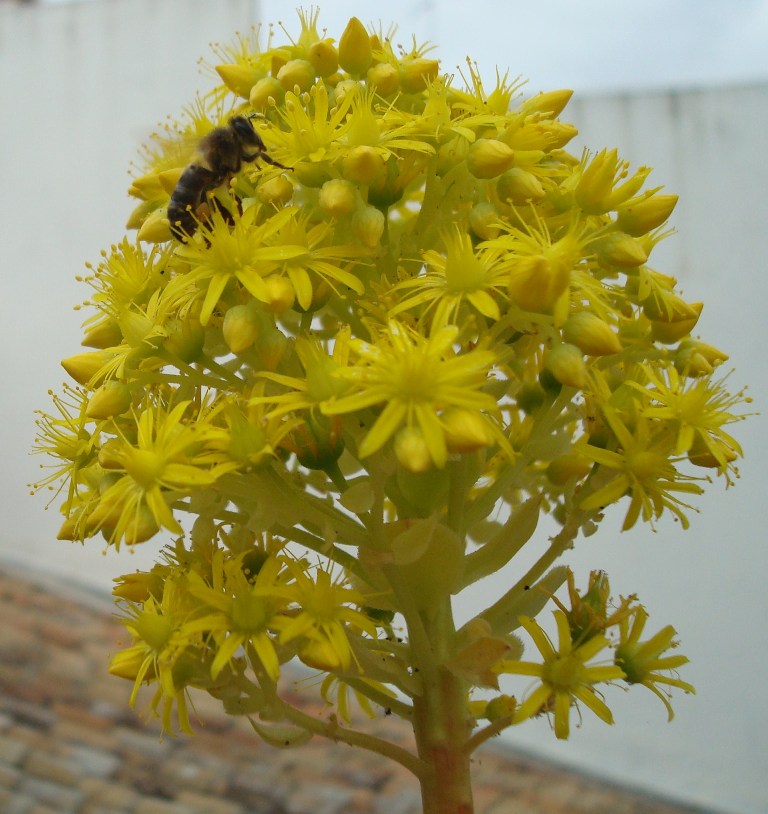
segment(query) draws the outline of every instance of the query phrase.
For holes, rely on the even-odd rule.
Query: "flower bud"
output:
[[[223,326],[223,334],[226,344],[233,353],[240,353],[249,348],[255,341],[259,333],[260,324],[253,302],[243,305],[237,305],[228,309],[224,317]]]
[[[159,531],[159,527],[150,508],[146,505],[142,504],[138,508],[131,516],[126,523],[124,528],[123,539],[126,545],[131,546],[147,541],[156,535]]]
[[[215,66],[215,69],[226,86],[237,95],[248,100],[252,87],[258,82],[262,75],[260,71],[250,65],[239,64],[227,64]]]
[[[326,77],[337,71],[339,63],[339,55],[332,39],[323,39],[315,42],[308,48],[308,59],[317,74],[322,77]]]
[[[562,89],[546,92],[542,92],[526,100],[520,107],[521,112],[526,114],[537,113],[545,113],[554,118],[560,114],[570,100],[573,94],[573,90]]]
[[[425,473],[433,467],[433,461],[422,433],[417,427],[405,427],[397,433],[394,442],[394,451],[399,463],[409,472],[416,474]]]
[[[140,673],[145,681],[150,681],[156,677],[155,667],[151,665],[147,671],[145,663],[145,656],[143,652],[131,648],[113,654],[110,658],[108,669],[110,675],[134,681]]]
[[[439,62],[435,60],[419,57],[417,58],[402,60],[400,64],[400,84],[403,90],[408,93],[417,93],[422,91],[437,77],[439,69]]]
[[[286,176],[282,175],[272,176],[267,180],[260,183],[256,191],[256,195],[260,202],[270,206],[280,208],[289,202],[293,195],[294,189],[290,181]]]
[[[734,461],[738,456],[736,452],[719,439],[710,437],[708,444],[700,435],[696,435],[688,455],[688,459],[693,465],[706,468],[723,468]]]
[[[202,354],[205,338],[205,330],[198,319],[171,320],[166,327],[167,335],[163,342],[163,347],[166,352],[187,363],[197,362]]]
[[[131,395],[128,386],[122,382],[111,380],[104,384],[95,391],[89,400],[86,410],[87,417],[97,420],[104,419],[124,413],[131,406]]]
[[[675,323],[681,320],[698,319],[701,309],[693,306],[671,291],[660,288],[656,288],[652,294],[642,301],[643,312],[651,321],[665,323]]]
[[[634,268],[646,262],[648,258],[646,251],[637,239],[621,232],[615,232],[602,239],[591,244],[596,254],[599,263],[603,266],[615,266],[621,268]]]
[[[139,229],[152,212],[157,209],[157,200],[147,201],[142,200],[141,203],[132,210],[126,222],[126,229]],[[132,192],[129,188],[129,194]]]
[[[588,474],[592,467],[593,462],[576,454],[566,454],[558,457],[551,461],[547,468],[546,473],[548,479],[555,485],[562,486],[572,479],[580,479],[584,477]]]
[[[695,312],[695,316],[684,316],[668,321],[652,321],[652,338],[656,341],[666,344],[673,344],[683,339],[689,335],[697,323],[703,308],[703,302],[686,304]]]
[[[175,167],[171,169],[162,171],[158,173],[158,177],[163,190],[168,196],[172,195],[180,179],[186,168],[184,167]]]
[[[325,182],[320,190],[319,205],[324,212],[334,218],[340,218],[353,212],[357,206],[357,190],[354,184],[342,179],[335,179]]]
[[[342,171],[345,178],[350,182],[367,185],[378,180],[383,180],[385,168],[385,162],[380,152],[373,147],[366,145],[359,145],[352,148],[347,152],[342,161]]]
[[[500,229],[500,217],[498,212],[494,205],[489,202],[480,202],[474,206],[470,211],[469,218],[469,222],[473,232],[480,238],[484,240],[489,240],[498,236]]]
[[[255,110],[262,111],[266,110],[270,105],[270,99],[279,104],[283,99],[285,94],[285,90],[282,84],[274,77],[264,77],[257,82],[252,88],[249,95],[249,101],[251,105]]]
[[[400,84],[400,76],[399,72],[395,66],[388,63],[377,63],[368,70],[366,78],[368,84],[376,89],[377,93],[384,97],[392,95],[399,90]]]
[[[273,325],[260,333],[255,343],[254,348],[258,355],[258,358],[264,370],[275,371],[285,355],[289,342],[288,338],[283,333]]]
[[[545,193],[540,181],[534,174],[518,167],[514,167],[501,175],[497,181],[497,192],[501,200],[516,205],[524,204],[529,201],[537,201],[542,199]]]
[[[122,456],[123,442],[116,438],[109,438],[103,443],[98,452],[98,462],[102,469],[109,470],[119,470],[123,469],[123,460]]]
[[[384,232],[386,221],[384,214],[378,209],[372,206],[364,206],[357,210],[352,220],[352,227],[355,235],[366,248],[373,249],[377,247]]]
[[[502,142],[494,139],[481,139],[476,140],[469,148],[467,158],[467,163],[470,173],[477,179],[488,179],[493,178],[501,174],[511,167],[514,161],[514,152],[509,146]]]
[[[524,256],[516,259],[510,271],[508,282],[508,291],[513,301],[524,310],[540,313],[551,313],[569,285],[571,266],[553,254],[551,257],[540,255]]]
[[[489,446],[493,444],[493,435],[487,422],[480,413],[470,410],[455,408],[447,411],[441,418],[448,451],[456,453],[470,453]]]
[[[721,364],[728,359],[728,355],[711,345],[692,339],[681,343],[675,355],[674,362],[676,368],[684,375],[694,377],[711,374],[715,367]]]
[[[678,201],[678,195],[654,195],[637,201],[631,200],[617,208],[616,224],[619,229],[628,234],[635,237],[643,235],[662,225],[670,216]]]
[[[151,201],[162,197],[164,190],[160,180],[160,176],[158,172],[152,172],[133,179],[129,188],[128,193],[134,197],[140,198],[146,201]]]
[[[362,77],[371,65],[372,59],[372,50],[369,36],[360,20],[352,16],[339,41],[339,65],[353,77]]]
[[[103,350],[98,350],[77,354],[62,360],[61,365],[70,376],[77,382],[82,385],[98,386],[102,383],[107,367],[114,358],[114,354]]]
[[[123,337],[118,322],[112,317],[103,319],[89,327],[81,343],[82,346],[100,349],[104,349],[117,346],[121,344]]]
[[[72,515],[66,518],[59,528],[56,537],[57,540],[74,542],[81,539],[82,535],[82,531],[80,528],[80,515]]]
[[[153,210],[142,223],[137,234],[138,240],[150,243],[159,243],[166,242],[172,239],[172,235],[166,209],[162,208]]]
[[[621,342],[608,324],[594,314],[588,311],[582,311],[568,318],[563,327],[563,338],[565,342],[575,345],[585,354],[595,356],[602,356],[620,352],[622,348]]]
[[[504,718],[510,718],[514,713],[517,706],[516,697],[503,694],[492,699],[486,704],[484,716],[491,722]]]
[[[285,63],[279,70],[277,74],[277,80],[286,91],[293,91],[297,86],[301,92],[306,92],[314,85],[316,76],[315,71],[311,63],[303,59],[293,59]]]
[[[300,464],[311,470],[326,470],[337,462],[345,448],[345,444],[342,433],[342,421],[340,416],[326,416],[310,412],[304,422],[293,430],[288,438],[283,442],[284,446],[295,454]]]
[[[295,291],[290,281],[284,277],[274,274],[267,277],[264,281],[266,296],[264,302],[266,309],[274,313],[282,313],[293,307],[295,300]]]
[[[561,343],[552,348],[545,358],[545,367],[560,384],[576,388],[583,388],[587,380],[585,363],[580,349],[573,344]]]

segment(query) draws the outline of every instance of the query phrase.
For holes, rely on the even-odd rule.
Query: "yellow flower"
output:
[[[167,409],[159,405],[145,407],[136,417],[137,436],[135,445],[122,439],[113,452],[116,466],[125,472],[100,495],[98,506],[90,516],[91,531],[102,529],[116,545],[124,538],[130,543],[142,541],[131,536],[139,528],[144,528],[143,511],[148,510],[157,528],[164,527],[176,533],[182,533],[182,529],[173,514],[170,504],[181,495],[201,486],[209,486],[226,472],[236,469],[240,465],[225,458],[222,454],[205,450],[205,443],[223,435],[226,431],[206,422],[205,416],[186,416],[190,403],[185,401]]]
[[[295,215],[296,209],[291,207],[285,208],[262,223],[257,223],[258,207],[248,208],[232,225],[216,208],[210,221],[199,229],[206,242],[192,241],[177,248],[177,255],[190,263],[190,271],[172,283],[172,287],[206,286],[200,313],[200,323],[205,326],[228,285],[237,280],[254,298],[264,302],[269,302],[269,293],[264,281],[280,263],[292,255],[300,254],[304,250],[270,245],[268,240]]]
[[[494,321],[500,319],[499,301],[507,301],[506,288],[508,273],[500,261],[502,256],[498,250],[488,249],[482,244],[475,250],[468,234],[455,228],[444,235],[445,252],[429,250],[424,253],[424,260],[429,269],[423,273],[397,284],[393,292],[407,292],[395,307],[390,310],[390,316],[396,316],[402,312],[418,308],[422,316],[430,315],[433,330],[449,323],[459,324],[461,320],[462,306],[466,303],[489,320]]]
[[[452,325],[434,331],[428,339],[421,336],[401,323],[390,321],[385,329],[371,343],[353,339],[349,346],[359,362],[337,371],[336,375],[352,385],[351,392],[322,405],[323,412],[330,415],[347,413],[385,404],[357,451],[363,459],[380,449],[401,426],[418,426],[436,466],[443,467],[447,459],[446,436],[439,412],[453,406],[484,414],[497,413],[496,399],[481,389],[490,376],[495,359],[492,352],[478,349],[456,354],[454,347],[459,329]]]
[[[288,560],[287,566],[293,577],[293,581],[280,590],[280,596],[299,608],[298,613],[284,622],[280,635],[280,642],[286,643],[299,639],[299,655],[309,666],[324,670],[349,670],[353,656],[347,632],[364,633],[375,639],[376,625],[365,615],[348,605],[363,605],[363,596],[357,591],[334,579],[328,570],[316,569],[313,576],[300,561]]]
[[[272,682],[276,681],[280,672],[280,664],[275,645],[275,632],[285,621],[282,612],[287,603],[281,596],[279,586],[284,580],[284,563],[279,557],[269,557],[262,562],[256,574],[252,574],[244,565],[244,557],[238,557],[224,561],[223,552],[217,551],[212,566],[212,585],[208,585],[197,572],[189,575],[189,593],[202,602],[207,611],[186,626],[186,632],[211,633],[216,644],[216,651],[210,669],[213,680],[242,648],[247,646],[248,658],[252,652],[258,660],[259,671],[263,670]]]
[[[620,623],[620,641],[616,649],[615,660],[624,672],[626,681],[631,684],[641,684],[653,692],[664,704],[668,713],[668,720],[672,721],[674,714],[666,693],[662,692],[656,685],[663,685],[680,688],[687,693],[695,693],[695,688],[690,684],[680,679],[662,675],[660,671],[672,671],[687,663],[689,659],[682,655],[662,656],[665,652],[677,645],[674,641],[675,631],[672,626],[667,626],[645,642],[640,641],[648,616],[644,608],[640,606],[635,609],[631,625],[629,616],[625,616]]]
[[[569,735],[569,718],[571,706],[580,701],[606,723],[613,724],[612,713],[593,688],[595,684],[623,678],[624,674],[620,667],[614,665],[588,666],[588,662],[609,645],[609,640],[604,635],[595,635],[582,644],[573,641],[567,617],[561,610],[553,611],[556,620],[559,644],[556,650],[541,627],[533,620],[527,617],[520,617],[521,625],[531,637],[543,658],[543,663],[524,661],[502,660],[496,669],[498,673],[534,676],[541,682],[516,709],[513,717],[516,724],[546,710],[553,710],[555,734],[558,739],[567,739]]]
[[[648,402],[642,409],[642,414],[647,418],[669,421],[676,436],[675,453],[679,455],[690,452],[696,445],[706,450],[717,462],[724,471],[737,455],[742,455],[742,449],[736,440],[723,429],[724,425],[741,420],[745,417],[729,411],[745,398],[743,393],[731,394],[723,388],[723,380],[713,383],[709,377],[690,379],[682,377],[673,366],[657,371],[647,364],[642,367],[652,387],[647,388],[635,381],[630,385],[646,396]]]
[[[163,709],[162,719],[164,731],[172,731],[171,713],[175,705],[179,729],[188,734],[192,734],[185,695],[186,684],[178,680],[180,675],[176,668],[188,648],[195,649],[200,643],[199,637],[191,637],[185,627],[193,613],[185,587],[180,584],[178,579],[166,578],[159,601],[150,596],[140,605],[129,605],[127,614],[119,620],[131,634],[134,644],[111,657],[109,669],[111,674],[134,681],[129,704],[135,704],[140,686],[146,682],[157,682],[159,687],[152,704],[154,711],[161,702]]]
[[[617,451],[605,449],[586,443],[578,446],[578,453],[617,473],[605,485],[579,502],[580,508],[586,511],[600,509],[619,500],[627,493],[632,496],[622,529],[627,530],[633,527],[640,516],[646,522],[659,518],[666,508],[679,518],[684,528],[688,528],[689,522],[683,510],[691,507],[676,497],[673,493],[702,494],[703,488],[694,479],[677,471],[671,459],[674,452],[666,433],[655,434],[652,422],[642,417],[637,421],[633,434],[627,427],[614,409],[607,404],[601,407],[607,423],[614,434],[618,445]]]

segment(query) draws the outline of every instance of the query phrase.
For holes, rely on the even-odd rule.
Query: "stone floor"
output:
[[[0,568],[0,813],[5,814],[356,814],[420,814],[419,790],[409,774],[375,756],[316,739],[295,750],[276,750],[258,741],[246,722],[226,717],[203,698],[195,703],[203,724],[192,738],[160,738],[158,729],[126,706],[130,685],[107,674],[107,658],[121,631],[112,621],[107,598],[74,593],[72,586],[56,586],[33,575]],[[476,814],[693,814],[698,811],[607,784],[494,746],[481,752],[474,767]],[[390,736],[406,741],[408,734],[395,719],[385,718],[378,724]]]

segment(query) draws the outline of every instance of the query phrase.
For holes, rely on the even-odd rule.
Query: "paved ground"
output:
[[[409,775],[373,756],[316,739],[296,750],[275,750],[259,742],[246,723],[225,717],[204,700],[196,706],[206,725],[191,738],[160,738],[157,729],[126,707],[130,684],[107,675],[107,658],[120,632],[110,617],[110,606],[104,598],[74,594],[28,575],[0,569],[0,813],[7,814],[420,814],[418,790]],[[602,783],[495,747],[482,752],[475,767],[477,814],[693,814],[697,811]],[[408,734],[390,717],[379,722],[387,732],[405,740]]]

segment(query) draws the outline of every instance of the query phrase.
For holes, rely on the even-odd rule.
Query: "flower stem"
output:
[[[467,707],[468,685],[443,665],[454,630],[449,596],[440,609],[420,613],[431,647],[414,653],[414,661],[418,666],[423,691],[413,699],[413,723],[418,755],[430,769],[420,776],[423,814],[472,814],[473,808],[468,742],[471,731],[471,722]]]

